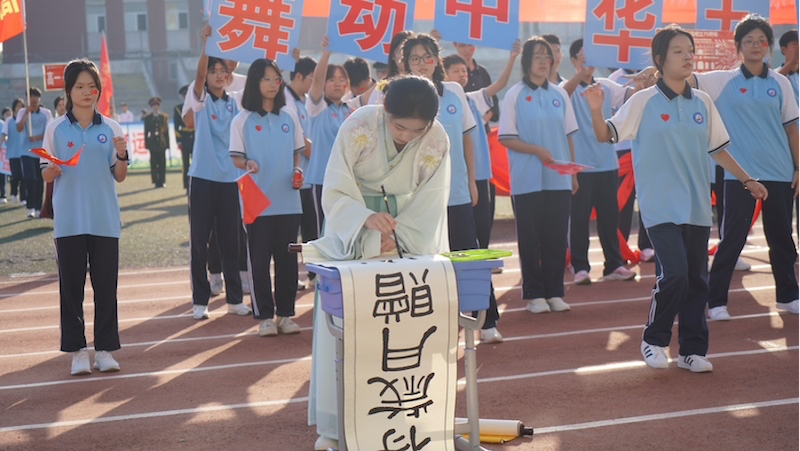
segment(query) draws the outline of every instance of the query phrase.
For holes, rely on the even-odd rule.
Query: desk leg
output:
[[[335,360],[336,382],[338,437],[339,451],[347,451],[344,427],[344,406],[343,355],[344,351],[343,346],[343,329],[337,326],[333,321],[333,316],[325,312],[327,325],[330,332],[336,339],[336,351]]]

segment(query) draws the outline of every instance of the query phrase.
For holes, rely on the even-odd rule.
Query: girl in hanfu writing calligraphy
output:
[[[370,259],[395,250],[394,233],[402,251],[416,255],[437,254],[448,250],[446,216],[450,182],[449,141],[443,127],[436,119],[439,104],[438,95],[433,83],[421,77],[407,76],[388,83],[384,105],[370,105],[360,108],[343,123],[334,144],[325,175],[322,204],[326,217],[323,237],[304,246],[305,259],[338,260]],[[336,448],[338,438],[334,359],[336,341],[325,326],[325,318],[317,298],[315,302],[315,322],[309,402],[309,425],[316,424],[319,437],[314,449]],[[384,187],[388,195],[390,209],[387,213],[382,193]]]

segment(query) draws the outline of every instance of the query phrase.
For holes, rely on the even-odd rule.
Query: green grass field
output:
[[[120,268],[162,267],[188,264],[188,207],[179,169],[174,168],[167,171],[167,188],[154,190],[150,182],[149,169],[130,170],[126,180],[117,186],[121,211],[122,231],[120,241]],[[30,219],[26,217],[27,210],[18,204],[0,204],[0,276],[35,273],[57,273],[53,238],[53,224],[51,219]]]

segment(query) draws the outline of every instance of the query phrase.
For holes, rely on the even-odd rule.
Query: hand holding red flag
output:
[[[72,157],[67,160],[61,160],[49,154],[45,149],[41,148],[33,148],[29,150],[38,156],[47,160],[57,165],[73,166],[77,164],[80,158],[80,154],[84,146],[83,144],[78,150]]]
[[[249,171],[237,179],[237,183],[242,201],[243,209],[243,222],[246,224],[252,224],[255,220],[271,203],[264,193],[260,189],[250,176]]]
[[[561,175],[573,175],[578,173],[586,169],[591,169],[594,167],[571,162],[556,161],[553,163],[542,163],[547,167],[551,169],[555,170]]]

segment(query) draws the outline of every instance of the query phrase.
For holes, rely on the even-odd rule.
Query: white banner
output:
[[[132,166],[149,166],[150,155],[145,146],[144,129],[144,123],[141,121],[119,123],[122,129],[128,142],[128,150]],[[167,152],[167,165],[169,166],[176,161],[180,164],[181,154],[178,148],[174,133],[170,132],[169,137],[170,143]],[[170,130],[174,130],[170,124]]]
[[[428,449],[454,450],[454,415],[456,391],[458,336],[458,300],[455,274],[450,260],[439,255],[398,259],[327,263],[338,268],[341,275],[344,317],[344,417],[346,442],[349,449],[368,450]]]

